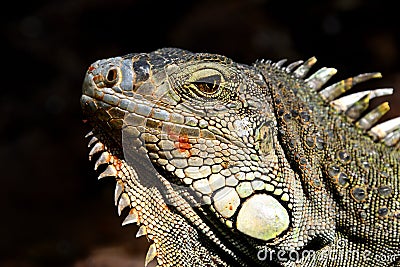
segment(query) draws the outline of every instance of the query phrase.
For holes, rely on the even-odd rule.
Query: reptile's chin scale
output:
[[[95,132],[91,135],[89,159],[96,158],[95,169],[100,169],[100,178],[108,176],[116,177],[115,201],[119,215],[128,207],[129,212],[122,224],[136,223],[140,226],[137,236],[146,235],[151,242],[145,261],[145,266],[154,258],[159,266],[349,266],[400,266],[399,259],[394,256],[400,249],[399,163],[400,159],[400,118],[376,124],[389,108],[386,102],[372,110],[368,110],[369,99],[393,93],[391,89],[379,89],[362,92],[338,98],[355,84],[374,78],[381,77],[380,73],[366,73],[325,86],[337,70],[332,68],[322,68],[307,76],[316,59],[295,62],[284,67],[285,60],[274,62],[261,60],[250,66],[236,63],[224,56],[166,48],[149,53],[134,54],[97,61],[89,67],[83,86],[82,107]],[[345,254],[349,251],[367,253],[372,257],[357,257],[357,253]],[[378,255],[387,255],[386,262],[376,260]]]

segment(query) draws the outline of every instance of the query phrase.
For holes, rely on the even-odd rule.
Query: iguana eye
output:
[[[211,95],[217,93],[221,87],[221,83],[222,85],[224,81],[222,74],[218,71],[214,69],[202,69],[193,73],[191,77],[190,77],[188,81],[189,83],[189,87],[190,87],[195,90],[195,93],[202,95]]]
[[[205,77],[204,77],[192,82],[191,83],[195,85],[201,92],[208,94],[212,94],[216,92],[219,88],[221,81],[221,75],[213,75]]]

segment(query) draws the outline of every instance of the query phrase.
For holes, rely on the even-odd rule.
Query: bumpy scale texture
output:
[[[357,83],[380,77],[380,73],[366,73],[326,86],[327,81],[337,72],[332,68],[322,68],[308,76],[308,72],[317,60],[297,61],[284,66],[285,62],[258,61],[252,66],[236,63],[224,56],[202,53],[195,53],[173,48],[165,48],[149,53],[139,53],[97,61],[90,66],[85,77],[81,102],[84,113],[93,129],[89,134],[90,159],[94,161],[101,178],[110,176],[116,178],[115,201],[119,213],[127,217],[122,224],[136,223],[140,226],[137,237],[145,235],[151,243],[144,264],[155,260],[158,266],[400,266],[400,187],[399,170],[400,148],[400,117],[378,124],[378,120],[389,110],[389,104],[383,103],[371,111],[368,107],[369,99],[392,93],[392,89],[379,89],[350,94],[345,92]]]

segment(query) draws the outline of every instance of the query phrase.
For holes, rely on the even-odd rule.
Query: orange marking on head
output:
[[[189,142],[189,139],[187,135],[181,135],[178,137],[177,148],[181,151],[179,152],[184,152],[189,150],[193,147],[192,146]]]
[[[91,66],[88,68],[88,72],[92,72],[95,68],[96,67]]]

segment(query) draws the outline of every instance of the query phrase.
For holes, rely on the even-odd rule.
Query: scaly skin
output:
[[[316,59],[281,67],[282,63],[258,62],[251,66],[236,63],[224,56],[191,52],[172,48],[162,49],[146,54],[135,54],[97,61],[89,67],[83,86],[82,107],[92,127],[90,157],[98,157],[94,168],[102,168],[100,178],[113,175],[116,179],[115,201],[120,214],[126,207],[130,209],[123,224],[134,223],[141,225],[137,236],[146,235],[152,242],[144,264],[155,258],[159,266],[400,266],[400,196],[399,161],[398,126],[384,132],[385,127],[378,126],[369,131],[358,118],[372,93],[343,111],[333,107],[343,105],[343,101],[331,102],[340,90],[349,89],[352,84],[379,76],[377,72],[354,77],[318,92],[336,70],[324,68],[307,78],[303,78]],[[376,123],[367,115],[367,122]],[[377,136],[374,142],[369,135]]]

